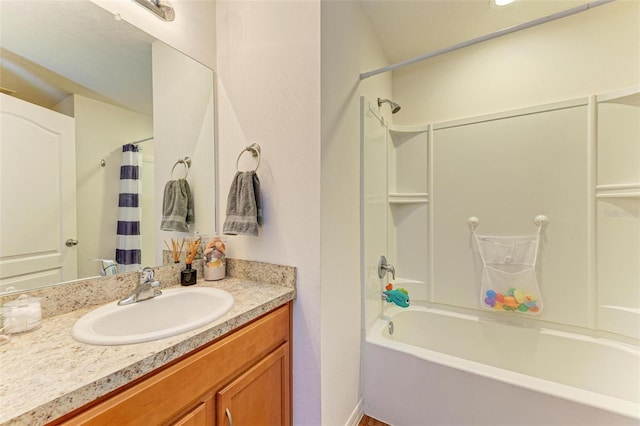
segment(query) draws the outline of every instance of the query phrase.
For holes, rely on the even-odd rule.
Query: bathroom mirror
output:
[[[188,177],[194,194],[208,194],[196,200],[196,208],[209,214],[196,212],[196,222],[190,231],[214,232],[215,221],[212,217],[215,210],[213,110],[213,71],[89,1],[4,1],[0,1],[0,85],[3,89],[2,107],[4,111],[16,98],[55,112],[53,114],[73,117],[74,141],[71,150],[36,146],[31,139],[16,141],[3,126],[0,157],[3,165],[1,180],[3,197],[1,202],[0,293],[25,290],[100,275],[106,264],[99,259],[115,259],[115,253],[122,145],[134,142],[141,152],[140,192],[142,265],[150,267],[162,264],[163,241],[176,235],[160,231],[163,187],[170,178],[173,165],[188,155],[194,158]],[[67,208],[51,195],[70,180],[75,192],[74,208]],[[182,178],[186,172],[179,163],[172,178]],[[75,216],[74,224],[66,222]]]

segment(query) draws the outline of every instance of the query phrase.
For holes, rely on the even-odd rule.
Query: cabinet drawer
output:
[[[141,381],[125,390],[118,392],[97,404],[84,410],[61,423],[65,425],[87,424],[91,425],[162,424],[181,413],[197,406],[201,401],[201,396],[209,391],[218,389],[248,369],[252,365],[290,339],[290,303],[281,307],[205,347],[186,355],[168,367],[151,373]]]
[[[182,416],[176,421],[171,423],[172,426],[208,426],[213,424],[211,420],[207,421],[210,417],[210,413],[207,413],[207,402],[202,402],[186,414]]]

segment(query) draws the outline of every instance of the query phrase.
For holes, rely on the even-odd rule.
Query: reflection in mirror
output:
[[[188,179],[202,179],[198,186],[212,201],[202,199],[200,204],[213,216],[213,79],[212,71],[88,1],[28,1],[1,1],[0,71],[2,131],[0,136],[1,186],[0,215],[0,293],[24,290],[92,276],[109,275],[127,270],[124,265],[113,266],[116,256],[118,222],[129,222],[132,211],[139,222],[140,241],[131,243],[141,249],[137,263],[146,266],[160,265],[163,234],[160,230],[162,188],[168,179],[172,162],[187,155],[201,154]],[[131,143],[138,148],[138,209],[119,208],[121,188],[121,165],[129,159],[122,146]],[[189,86],[198,94],[180,93],[186,90],[183,81],[157,81],[171,62],[171,75],[187,76],[196,68],[203,86]],[[199,125],[189,133],[184,130],[186,120],[175,114],[167,104],[189,113]],[[209,233],[216,229],[205,219],[189,230],[202,229]],[[165,132],[175,124],[182,131],[180,139]]]

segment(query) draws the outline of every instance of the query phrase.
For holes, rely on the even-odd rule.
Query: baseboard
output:
[[[357,404],[345,425],[346,426],[357,426],[361,419],[363,418],[364,414],[364,410],[363,399],[360,399]]]

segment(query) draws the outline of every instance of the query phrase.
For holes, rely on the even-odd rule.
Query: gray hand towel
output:
[[[227,235],[258,235],[258,226],[262,224],[262,209],[260,193],[260,183],[255,171],[247,171],[245,172],[237,172],[232,182],[227,203],[227,216],[223,226],[223,233]]]
[[[163,215],[161,223],[161,230],[166,231],[170,231],[189,232],[188,224],[194,222],[194,205],[193,200],[188,182],[184,178],[167,182],[164,192],[163,205]]]

